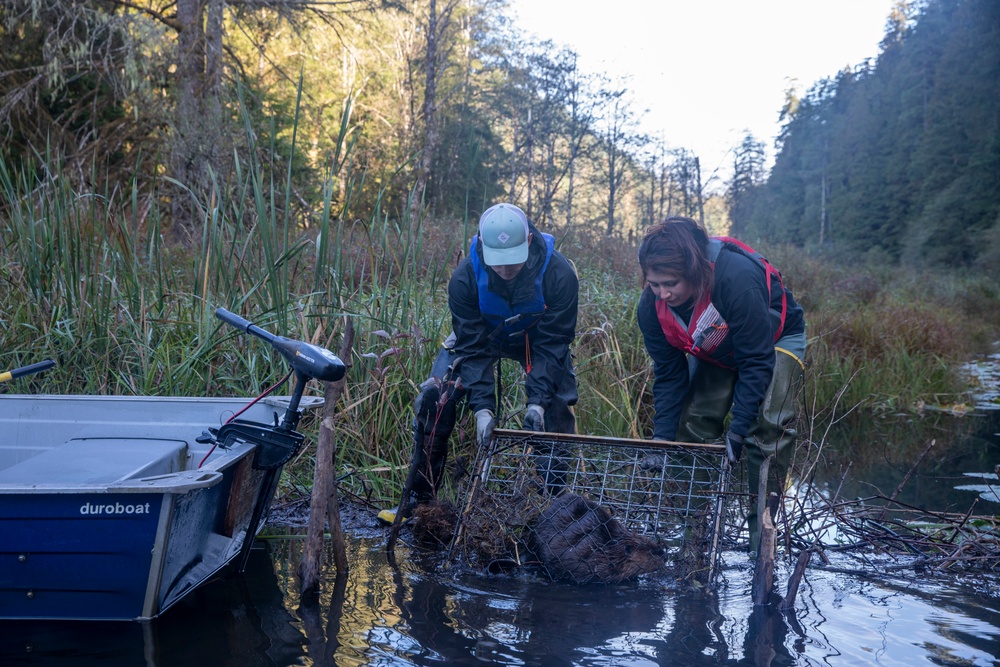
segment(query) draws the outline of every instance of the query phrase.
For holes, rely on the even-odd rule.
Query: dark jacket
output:
[[[769,311],[766,277],[763,269],[758,263],[739,252],[724,247],[717,258],[711,300],[730,328],[737,378],[734,394],[730,430],[734,433],[745,436],[758,414],[761,402],[771,381],[775,360],[774,324]],[[689,383],[689,368],[686,354],[668,343],[656,313],[655,296],[647,287],[641,295],[637,310],[637,317],[647,350],[654,364],[654,380],[653,391],[655,415],[653,437],[669,441],[675,438]],[[782,336],[804,333],[805,325],[802,309],[795,301],[790,291],[786,289],[788,310]],[[690,303],[674,311],[687,321],[693,309]],[[780,294],[773,293],[771,301],[780,303]]]
[[[527,403],[535,403],[547,409],[564,373],[571,369],[570,347],[575,335],[578,307],[578,281],[572,266],[558,251],[554,251],[543,278],[542,288],[546,306],[545,315],[529,330],[532,367],[525,384]],[[456,336],[454,353],[463,358],[459,368],[462,384],[468,391],[469,407],[474,411],[486,408],[496,411],[494,365],[497,353],[507,358],[524,359],[524,337],[520,335],[512,345],[500,344],[489,339],[495,327],[489,326],[480,313],[478,289],[471,259],[467,257],[458,266],[450,279],[448,290],[453,329]],[[512,282],[502,281],[489,267],[489,289],[512,304],[531,298],[534,288],[534,281],[544,262],[546,251],[545,242],[536,228],[529,223],[529,230],[533,234],[527,264]]]

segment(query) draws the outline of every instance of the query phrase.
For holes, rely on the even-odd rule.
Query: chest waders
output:
[[[798,412],[798,400],[804,381],[804,363],[797,354],[780,346],[787,339],[781,339],[775,347],[775,364],[772,377],[761,403],[757,418],[752,424],[744,443],[744,458],[746,462],[750,494],[754,495],[758,491],[760,466],[766,457],[774,455],[769,467],[766,492],[783,493],[789,464],[798,436],[794,423]],[[724,432],[725,420],[731,408],[738,375],[736,371],[711,364],[698,362],[692,377],[680,418],[677,440],[684,442],[707,443],[719,441]],[[759,524],[756,501],[751,500],[747,518],[750,535],[750,551],[756,552],[759,535]],[[804,334],[797,334],[788,338],[801,338],[804,346]],[[793,349],[799,345],[788,345]]]
[[[394,533],[389,537],[392,543],[400,522],[411,515],[415,506],[436,499],[438,490],[444,478],[449,449],[449,440],[456,424],[459,403],[467,397],[467,389],[461,384],[460,371],[462,360],[453,350],[454,341],[450,336],[435,359],[429,378],[423,382],[414,406],[414,418],[412,424],[413,446],[410,468],[403,488],[402,501],[393,519]],[[546,431],[570,433],[575,432],[575,419],[567,403],[568,398],[576,402],[576,386],[572,371],[568,369],[558,385],[557,395],[553,397],[547,412]],[[564,452],[556,451],[549,445],[541,445],[537,451],[536,468],[544,480],[547,492],[555,495],[563,489],[568,468]],[[502,324],[492,332],[490,337],[495,354],[496,424],[503,424],[502,407],[502,359],[507,358],[517,359],[527,372],[526,360],[515,354],[511,354],[494,341],[504,334]]]
[[[773,456],[769,466],[766,492],[783,493],[789,464],[797,439],[794,421],[797,415],[797,400],[803,386],[805,333],[782,336],[787,309],[787,297],[779,273],[758,253],[748,246],[727,237],[712,239],[709,250],[714,268],[723,244],[735,245],[741,253],[755,260],[763,269],[770,299],[771,315],[776,322],[775,363],[771,380],[761,402],[757,417],[751,426],[744,442],[744,450],[751,496],[758,492],[760,466],[768,456]],[[687,352],[693,368],[676,435],[677,441],[697,443],[717,442],[724,434],[726,418],[732,406],[738,375],[729,358],[715,357],[708,351],[701,350],[692,336],[696,321],[710,305],[706,297],[704,305],[692,315],[689,323],[678,322],[673,314],[667,313],[657,304],[661,325],[670,344]],[[756,553],[760,534],[757,504],[752,497],[747,517],[751,552]],[[707,510],[707,503],[691,508],[691,516],[699,516]],[[780,301],[774,295],[781,290]],[[728,349],[722,344],[718,352]]]
[[[570,406],[576,402],[578,396],[570,359],[566,358],[562,368],[556,390],[545,412],[544,426],[545,432],[564,433],[576,433],[575,416]],[[548,443],[534,443],[536,471],[542,479],[545,492],[555,497],[564,489],[568,467],[568,451],[563,445]],[[503,393],[502,376],[502,360],[506,358],[518,360],[526,374],[532,372],[530,330],[507,335],[514,340],[523,335],[524,345],[517,344],[507,348],[507,354],[498,344],[495,360],[495,380],[497,415],[496,421],[498,425],[504,423],[502,404]],[[537,324],[544,312],[524,314],[525,318],[533,318]]]

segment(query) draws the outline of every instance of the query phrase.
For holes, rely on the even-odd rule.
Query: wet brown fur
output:
[[[568,493],[558,497],[542,512],[531,533],[532,550],[542,563],[551,578],[579,583],[617,583],[664,567],[664,550],[656,541],[628,530],[603,507],[579,495]]]

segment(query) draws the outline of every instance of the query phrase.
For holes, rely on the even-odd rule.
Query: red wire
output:
[[[525,332],[525,344],[526,374],[530,374],[532,368],[532,364],[530,344],[529,336]]]
[[[291,369],[287,375],[262,393],[237,412],[233,414],[230,418],[226,420],[225,424],[227,424],[261,400],[277,389],[287,381],[294,371]],[[213,453],[218,443],[216,441],[198,464],[198,469],[200,469],[209,456]]]

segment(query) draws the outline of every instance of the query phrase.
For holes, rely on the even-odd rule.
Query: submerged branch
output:
[[[786,543],[799,547],[800,551],[810,550],[822,556],[824,552],[842,553],[862,561],[869,574],[885,573],[912,568],[941,571],[958,567],[992,570],[1000,570],[1000,517],[992,515],[977,516],[972,513],[976,502],[964,514],[954,514],[924,509],[896,500],[913,469],[891,496],[875,495],[850,501],[833,502],[811,486],[807,492],[810,497],[797,499],[795,512],[788,522],[792,532],[784,538]],[[878,562],[878,558],[891,559],[892,563]],[[822,566],[824,570],[841,571],[829,566]],[[856,575],[854,569],[844,571]]]

